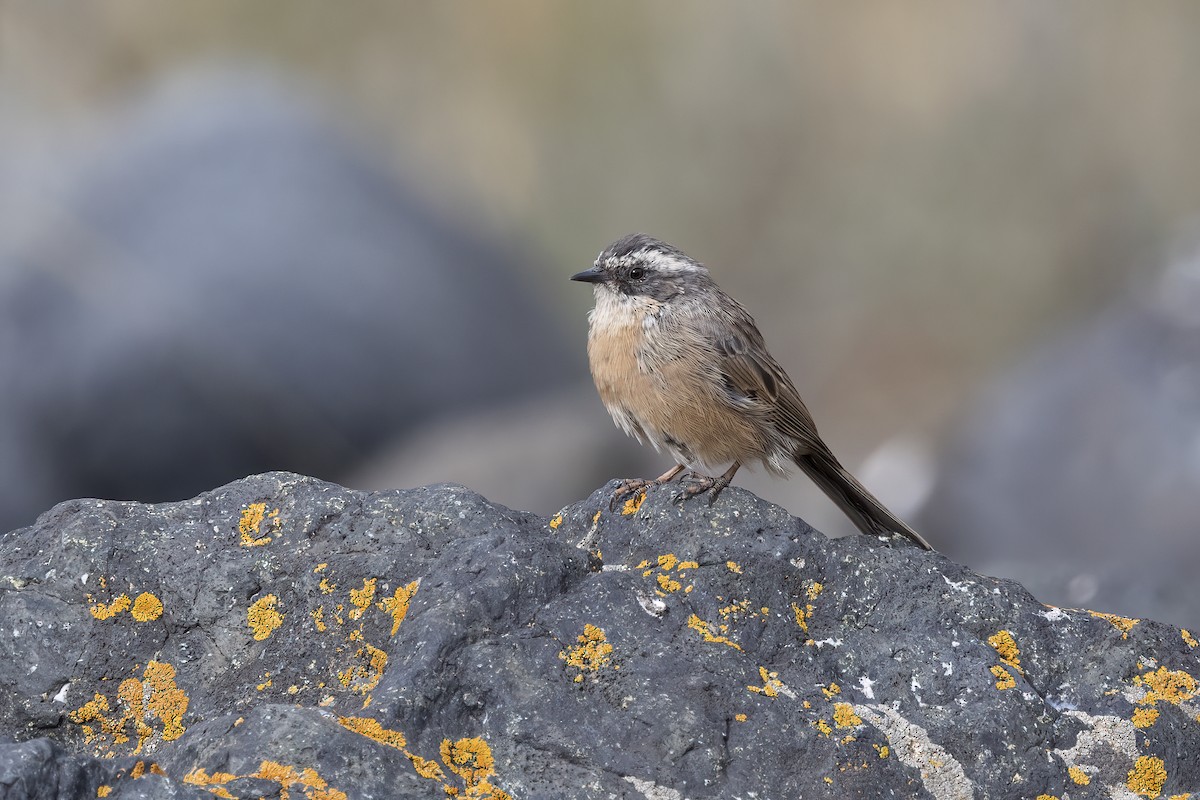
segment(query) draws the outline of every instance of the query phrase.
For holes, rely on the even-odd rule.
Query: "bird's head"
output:
[[[608,291],[629,297],[643,297],[662,302],[711,284],[706,268],[677,248],[647,235],[636,233],[621,238],[605,249],[595,261],[593,268],[572,275],[571,280],[593,283],[598,293]]]

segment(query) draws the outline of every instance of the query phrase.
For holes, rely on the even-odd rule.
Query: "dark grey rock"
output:
[[[1200,782],[1196,639],[1174,627],[1045,606],[1016,584],[988,578],[906,544],[861,535],[831,541],[779,508],[732,487],[714,504],[672,505],[670,487],[610,512],[612,484],[550,519],[500,508],[458,485],[366,494],[284,472],[244,479],[189,501],[159,505],[89,501],[66,502],[0,542],[0,734],[24,742],[0,747],[0,774],[58,775],[59,794],[12,793],[10,797],[95,797],[100,782],[139,759],[164,792],[219,787],[236,797],[377,798],[493,797],[544,798],[1056,797],[1064,799],[1185,793]]]
[[[25,154],[0,155],[0,209],[7,234],[0,241],[0,462],[0,531],[25,524],[54,503],[80,495],[153,501],[180,499],[253,472],[285,468],[331,478],[344,475],[385,444],[437,419],[565,385],[583,376],[583,360],[569,353],[529,266],[534,254],[482,232],[472,221],[436,212],[415,184],[399,180],[389,162],[344,132],[332,113],[292,86],[254,71],[174,75],[94,127],[103,132],[84,146],[66,143],[49,132],[38,143],[53,154],[39,168],[5,171],[5,162]]]

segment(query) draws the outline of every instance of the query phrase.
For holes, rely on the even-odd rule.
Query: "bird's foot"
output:
[[[723,476],[716,478],[694,473],[683,480],[683,488],[673,497],[673,502],[680,504],[695,496],[710,492],[709,505],[713,504],[723,489],[729,485],[730,480]]]
[[[623,480],[610,500],[610,510],[615,512],[617,502],[626,496],[637,493],[644,493],[649,486],[660,486],[672,480],[685,469],[683,465],[677,465],[654,480],[649,480],[637,478]]]
[[[655,481],[637,478],[623,480],[614,492],[609,502],[610,511],[615,512],[618,502],[628,496],[643,492],[650,486],[655,484]]]
[[[690,498],[710,491],[709,506],[713,504],[723,489],[729,486],[741,463],[735,462],[726,472],[719,477],[712,477],[693,472],[683,479],[683,489],[674,496],[673,501],[677,504],[681,504]]]

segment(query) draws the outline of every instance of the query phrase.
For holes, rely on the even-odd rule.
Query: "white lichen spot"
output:
[[[683,796],[679,791],[658,785],[651,781],[637,778],[630,776],[625,776],[623,779],[630,783],[648,800],[683,800]]]
[[[875,699],[873,688],[875,682],[866,676],[862,676],[859,680],[860,691],[869,699]]]
[[[973,787],[960,763],[945,749],[931,740],[926,730],[907,720],[891,707],[880,705],[855,705],[855,712],[864,720],[877,728],[887,737],[890,749],[901,763],[919,771],[925,789],[937,800],[959,800],[976,796]]]

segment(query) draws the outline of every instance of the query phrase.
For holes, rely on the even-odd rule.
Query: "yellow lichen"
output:
[[[1019,650],[1017,646],[1013,635],[1010,631],[1002,629],[988,638],[988,642],[996,651],[1002,662],[1015,669],[1019,674],[1025,674],[1020,664]]]
[[[365,642],[355,653],[354,658],[364,663],[356,664],[339,671],[338,676],[342,685],[355,693],[366,694],[376,687],[381,679],[387,664],[388,658],[385,652]]]
[[[673,554],[666,554],[658,556],[657,561],[659,568],[668,571],[674,568],[679,559]]]
[[[577,644],[559,652],[559,658],[565,661],[569,666],[580,670],[580,674],[576,676],[576,682],[582,682],[582,671],[595,672],[610,664],[613,647],[607,640],[604,630],[589,623],[584,626],[583,633],[577,636]]]
[[[624,502],[622,510],[622,515],[632,515],[638,511],[646,498],[646,491],[643,489],[635,493]]]
[[[726,566],[728,570],[736,574],[742,574],[742,567],[734,561],[730,560],[726,562]]]
[[[827,699],[840,694],[841,690],[840,685],[835,682],[831,682],[827,687],[822,687],[822,692]]]
[[[795,603],[790,604],[797,624],[806,634],[808,631],[808,620],[811,618],[814,608],[813,604],[807,604],[806,608],[802,609]]]
[[[406,617],[411,599],[415,595],[420,583],[419,579],[396,589],[392,597],[383,599],[378,606],[393,616],[393,623],[390,635],[395,636],[401,624]]]
[[[253,603],[247,610],[247,623],[254,633],[254,640],[265,640],[283,623],[284,615],[275,609],[279,599],[273,594],[268,594]]]
[[[220,785],[236,780],[239,776],[230,773],[220,772],[215,772],[210,775],[204,768],[197,767],[183,777],[183,782],[186,784],[205,786]]]
[[[1194,648],[1200,643],[1187,629],[1181,629],[1181,634],[1184,641],[1190,648]]]
[[[348,613],[348,617],[353,620],[359,620],[374,601],[377,578],[363,579],[363,586],[359,589],[351,589],[349,593],[350,601],[353,607]]]
[[[324,622],[324,610],[323,606],[319,606],[309,613],[318,632],[322,632],[326,631],[326,626]]]
[[[692,614],[687,621],[688,627],[698,632],[706,642],[724,644],[738,650],[742,650],[741,646],[726,637],[713,633],[711,624],[703,620],[695,614]]]
[[[108,604],[98,603],[91,606],[89,610],[93,617],[99,620],[106,620],[129,609],[132,605],[132,601],[127,594],[122,593],[116,597]]]
[[[171,741],[180,737],[185,730],[181,720],[189,704],[189,697],[174,683],[175,668],[166,662],[150,661],[143,671],[141,679],[127,678],[118,685],[116,707],[103,695],[96,693],[91,700],[68,715],[69,720],[81,725],[87,742],[94,745],[98,751],[130,742],[131,738],[136,737],[136,742],[130,754],[138,754],[156,730],[152,723],[161,724],[159,731],[162,741]]]
[[[1132,719],[1132,723],[1136,728],[1143,729],[1152,726],[1159,716],[1159,711],[1151,707],[1139,707],[1135,709]]]
[[[822,583],[813,581],[807,588],[806,592],[808,599],[815,600],[823,590],[824,586]]]
[[[328,786],[327,782],[312,768],[305,768],[298,770],[294,767],[264,760],[257,771],[248,777],[272,781],[279,784],[281,788],[279,795],[282,800],[290,795],[288,789],[293,786],[302,787],[306,800],[348,800],[346,793]]]
[[[266,503],[254,503],[247,506],[242,512],[239,524],[240,542],[242,546],[249,547],[261,546],[270,543],[271,539],[270,535],[258,536],[264,517],[269,516],[277,523],[278,509],[273,510],[270,515],[266,515]]]
[[[337,584],[329,581],[327,577],[322,577],[319,583],[319,589],[322,594],[331,594],[335,591]]]
[[[699,565],[697,561],[689,560],[687,561],[680,561],[677,566],[677,571],[691,570],[699,569]]]
[[[831,734],[833,729],[827,721],[823,719],[819,719],[812,723],[823,735],[828,736]]]
[[[762,686],[747,685],[747,689],[752,692],[763,695],[770,698],[775,698],[784,685],[782,681],[778,679],[778,672],[770,672],[764,667],[759,667],[759,674],[763,684]]]
[[[444,780],[445,774],[440,766],[435,760],[429,759],[425,759],[409,752],[408,757],[413,764],[415,770],[420,777],[433,780]]]
[[[656,576],[656,580],[659,586],[667,593],[672,593],[679,590],[683,586],[680,582],[670,578],[667,574],[661,573]]]
[[[406,746],[406,740],[401,732],[384,728],[377,720],[367,717],[339,717],[339,724],[354,732],[372,739],[393,748],[403,751]]]
[[[991,673],[997,678],[995,686],[999,690],[1013,689],[1016,685],[1015,679],[1007,670],[997,665],[990,668]]]
[[[889,746],[883,745],[878,748],[879,758],[887,758],[890,751]]]
[[[856,727],[862,724],[862,719],[855,713],[852,705],[848,703],[840,702],[834,704],[834,721],[838,728],[849,728]]]
[[[159,618],[163,612],[163,606],[161,602],[154,594],[147,592],[143,592],[134,600],[131,613],[135,620],[139,622],[151,621]]]
[[[1160,700],[1177,705],[1181,702],[1191,699],[1197,692],[1197,681],[1188,673],[1184,671],[1172,671],[1160,666],[1156,671],[1150,672],[1138,677],[1135,682],[1145,685],[1148,690],[1146,696],[1142,699],[1142,703],[1152,703]]]
[[[1122,635],[1122,639],[1126,639],[1129,632],[1140,620],[1129,618],[1107,613],[1094,611],[1088,611],[1090,615],[1096,618],[1102,619],[1108,622],[1120,631]]]
[[[1090,784],[1090,778],[1087,773],[1077,766],[1071,766],[1068,770],[1069,776],[1074,783],[1078,785],[1086,785]]]
[[[556,530],[562,523],[564,518],[562,514],[558,514],[552,518],[549,523],[549,527],[553,530]]]
[[[108,797],[112,790],[112,786],[103,784],[97,788],[97,797],[101,798]]]
[[[1037,796],[1036,800],[1060,800],[1057,796],[1045,794],[1041,794]]]
[[[735,715],[735,720],[739,722],[746,722],[748,718],[745,713],[739,713]]]
[[[1126,785],[1131,792],[1150,798],[1157,798],[1161,793],[1161,789],[1167,778],[1164,761],[1156,757],[1150,756],[1142,756],[1137,759],[1133,768],[1128,772]]]

